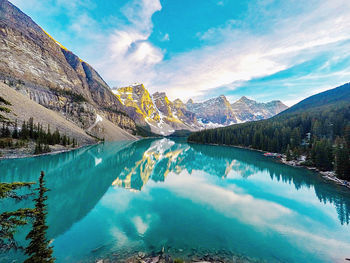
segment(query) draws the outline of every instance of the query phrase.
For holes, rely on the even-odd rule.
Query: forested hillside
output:
[[[193,133],[189,136],[188,141],[192,142],[242,146],[272,152],[285,153],[288,159],[297,159],[302,155],[306,155],[305,165],[314,166],[323,171],[335,170],[338,177],[342,179],[350,179],[350,162],[349,158],[350,140],[350,84],[346,84],[335,89],[318,94],[306,99],[271,119],[247,123]]]

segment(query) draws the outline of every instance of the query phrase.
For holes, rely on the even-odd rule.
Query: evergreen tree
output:
[[[59,144],[61,140],[61,137],[58,129],[57,128],[53,135],[53,144]]]
[[[23,120],[22,127],[20,133],[20,138],[25,140],[29,139],[29,133],[26,122],[24,121]]]
[[[45,187],[44,174],[42,171],[39,179],[38,198],[34,199],[35,203],[35,209],[34,220],[32,229],[27,236],[26,239],[31,240],[25,252],[29,257],[24,263],[48,263],[54,262],[54,258],[52,256],[53,251],[49,241],[46,239],[46,234],[48,227],[46,224],[47,206],[45,203],[47,198],[45,193],[49,190]]]
[[[52,145],[53,144],[52,133],[51,135],[50,125],[48,125],[47,136],[46,135],[47,138],[46,143]]]
[[[34,152],[34,154],[39,154],[43,153],[43,149],[41,144],[40,141],[37,141]]]
[[[5,137],[5,122],[3,122],[2,128],[1,131],[1,135],[0,133],[1,137]]]
[[[349,180],[350,180],[350,157],[349,150],[345,141],[341,143],[336,144],[338,145],[337,146],[335,154],[335,171],[337,176],[342,179]]]
[[[346,126],[344,130],[344,138],[347,144],[348,149],[350,149],[350,124]]]
[[[332,149],[331,145],[329,141],[325,139],[320,140],[322,141],[316,141],[315,145],[313,148],[313,160],[315,164],[316,167],[323,171],[328,171],[332,170],[333,167],[332,162],[333,158],[332,153]]]
[[[4,252],[13,249],[17,249],[21,248],[17,243],[14,237],[15,232],[17,227],[27,224],[27,220],[33,216],[34,209],[21,208],[15,211],[7,211],[0,214],[0,252]],[[18,196],[15,190],[25,187],[30,188],[33,183],[16,182],[14,183],[0,183],[0,199],[11,198],[17,200],[21,200],[27,197],[30,194]]]
[[[62,139],[62,145],[65,146],[67,145],[67,137],[65,134]]]
[[[1,131],[1,137],[6,138],[10,137],[11,135],[11,133],[8,125],[10,124],[6,123],[6,125],[4,121],[3,124]]]
[[[33,138],[34,136],[34,121],[32,116],[31,118],[29,118],[28,124],[29,134],[29,138]]]
[[[289,161],[291,160],[291,150],[289,144],[288,144],[286,152],[286,160]]]
[[[287,149],[289,144],[290,154],[298,158],[302,155],[307,156],[307,165],[314,166],[323,171],[329,171],[333,169],[333,164],[337,164],[335,159],[338,155],[338,168],[340,162],[348,162],[346,158],[342,157],[346,150],[345,148],[337,152],[334,148],[335,138],[339,137],[346,142],[347,148],[350,151],[350,103],[348,102],[340,105],[333,104],[310,110],[281,114],[267,120],[251,122],[213,129],[199,131],[191,134],[188,138],[189,142],[221,144],[249,147],[265,151],[272,151],[287,154]]]
[[[17,139],[19,138],[19,136],[17,124],[17,120],[16,119],[14,126],[14,128],[12,134],[12,138]]]

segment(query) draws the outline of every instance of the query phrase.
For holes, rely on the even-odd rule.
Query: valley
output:
[[[187,1],[131,0],[119,1],[97,0],[82,1],[0,0],[0,263],[173,263],[344,262],[350,260],[350,57],[349,53],[350,3],[344,0],[320,1]]]

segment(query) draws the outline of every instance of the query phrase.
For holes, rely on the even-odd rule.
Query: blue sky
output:
[[[350,81],[350,0],[249,0],[78,0],[11,0],[58,41],[96,68],[105,80],[113,87],[125,86],[136,82],[145,84],[151,92],[165,91],[171,99],[180,98],[184,100],[192,98],[198,101],[223,94],[233,101],[244,95],[263,102],[275,99],[279,99],[291,105],[308,96]]]

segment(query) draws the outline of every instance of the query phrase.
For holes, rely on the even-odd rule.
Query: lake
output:
[[[203,254],[212,254],[241,257],[260,262],[343,262],[350,257],[350,191],[324,179],[316,173],[304,169],[291,167],[276,162],[258,152],[229,147],[187,144],[184,139],[148,139],[135,142],[113,142],[87,147],[67,153],[22,159],[0,161],[0,171],[1,181],[37,181],[42,169],[46,174],[46,186],[51,190],[48,194],[48,237],[53,240],[54,255],[58,262],[92,262],[101,258],[123,258],[140,251],[148,253],[164,250],[175,257],[188,258]],[[2,201],[0,210],[34,206],[29,199],[19,202],[10,200]],[[9,262],[16,258],[20,263],[23,257],[20,251],[0,255],[0,262]],[[24,245],[29,226],[18,229],[17,239]]]

